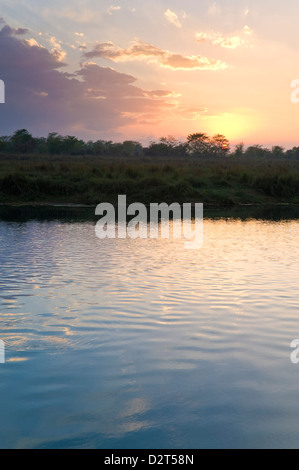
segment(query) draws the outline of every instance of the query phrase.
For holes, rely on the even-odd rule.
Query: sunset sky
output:
[[[191,132],[221,133],[227,136],[233,144],[243,141],[246,145],[258,143],[268,146],[282,145],[288,148],[299,144],[299,105],[291,102],[291,81],[299,77],[298,27],[299,5],[297,0],[278,1],[274,0],[230,0],[214,1],[174,0],[78,1],[1,0],[0,13],[0,77],[6,84],[6,103],[0,105],[0,135],[10,134],[17,129],[26,128],[35,136],[46,136],[50,132],[75,135],[86,140],[109,139],[114,141],[135,140],[145,143],[171,134],[182,140]]]

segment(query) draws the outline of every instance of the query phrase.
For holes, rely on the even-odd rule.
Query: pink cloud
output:
[[[82,65],[75,73],[71,74],[63,70],[65,65],[59,58],[56,53],[38,45],[36,41],[29,41],[22,37],[28,30],[16,30],[6,25],[0,30],[1,79],[6,83],[6,103],[1,107],[0,122],[2,134],[10,134],[20,128],[26,128],[36,135],[46,135],[53,130],[63,134],[74,134],[86,138],[100,138],[108,133],[113,134],[119,128],[139,122],[155,115],[158,119],[162,119],[163,111],[168,109],[173,105],[169,99],[172,94],[170,90],[151,90],[143,89],[136,84],[137,80],[134,76],[116,71],[110,68],[90,63]]]

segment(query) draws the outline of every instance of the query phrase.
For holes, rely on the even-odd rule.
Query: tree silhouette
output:
[[[192,133],[194,134],[189,134],[187,137],[188,148],[189,152],[193,155],[200,156],[204,156],[211,151],[211,145],[210,140],[207,134],[205,133]]]
[[[25,129],[21,129],[16,131],[11,138],[10,141],[12,148],[13,152],[20,153],[26,153],[33,152],[34,150],[35,145],[35,141],[31,134]]]

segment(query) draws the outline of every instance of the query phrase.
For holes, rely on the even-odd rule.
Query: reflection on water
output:
[[[264,220],[204,219],[204,244],[200,250],[186,250],[181,239],[160,240],[100,240],[95,237],[93,220],[38,220],[30,217],[26,220],[3,220],[0,224],[0,337],[6,345],[6,364],[0,366],[0,447],[192,448],[239,447],[297,447],[299,441],[297,392],[299,383],[299,367],[290,362],[290,341],[299,336],[298,305],[298,220],[268,221]]]

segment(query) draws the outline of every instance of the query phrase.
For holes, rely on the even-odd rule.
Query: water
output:
[[[299,366],[290,361],[290,342],[299,336],[298,283],[298,220],[278,220],[204,219],[204,244],[200,250],[185,250],[183,240],[98,240],[94,233],[95,220],[56,218],[3,218],[0,222],[0,338],[6,346],[6,363],[0,365],[0,448],[182,448],[275,448],[299,446]]]

